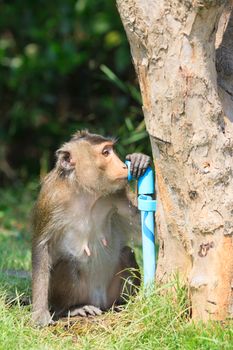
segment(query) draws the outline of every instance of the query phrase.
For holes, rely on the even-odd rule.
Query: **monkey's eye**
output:
[[[106,157],[108,157],[110,153],[110,150],[108,149],[103,149],[102,154]]]

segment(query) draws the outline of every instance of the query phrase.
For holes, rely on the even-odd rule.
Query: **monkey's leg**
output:
[[[68,310],[73,307],[77,305],[83,305],[88,303],[88,295],[86,285],[84,279],[83,279],[79,270],[79,266],[77,262],[68,259],[64,259],[59,261],[51,270],[50,284],[49,289],[49,303],[56,316],[59,316],[67,314]]]
[[[140,285],[140,274],[138,265],[136,261],[135,255],[131,248],[126,246],[122,249],[121,254],[120,261],[117,267],[116,273],[111,282],[108,292],[108,304],[114,305],[121,305],[126,303],[130,295],[134,295]]]
[[[138,265],[136,261],[134,252],[132,251],[130,247],[125,246],[122,250],[120,256],[120,260],[116,270],[116,273],[112,280],[108,289],[107,302],[109,308],[113,305],[121,305],[127,302],[129,296],[135,294],[140,284],[140,274]],[[82,307],[77,307],[70,311],[70,316],[84,316],[93,315],[91,316],[99,315],[103,312],[100,309],[92,305],[86,305]]]
[[[72,316],[81,316],[85,317],[90,315],[92,316],[99,315],[103,312],[99,308],[95,306],[90,304],[88,288],[85,282],[85,276],[83,276],[79,270],[77,262],[68,260],[61,260],[54,266],[51,272],[50,287],[49,299],[51,308],[55,313],[56,317],[65,316],[69,315]]]

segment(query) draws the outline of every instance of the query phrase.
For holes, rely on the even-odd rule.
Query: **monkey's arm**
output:
[[[37,326],[45,326],[53,322],[48,308],[48,299],[49,277],[49,264],[48,243],[43,243],[33,242],[32,255],[32,295],[33,311],[32,315],[33,321]]]
[[[118,211],[118,214],[124,217],[136,217],[139,213],[137,206],[137,194],[132,191],[129,186],[125,186],[127,187],[121,192],[114,196],[113,199],[114,206],[116,206]]]
[[[117,209],[118,218],[118,222],[121,222],[121,227],[123,232],[125,232],[128,236],[133,237],[137,240],[140,236],[141,229],[140,228],[140,213],[137,207],[134,199],[135,195],[133,192],[129,191],[128,187],[122,194],[118,196],[114,203],[116,205]]]
[[[130,168],[131,174],[132,172],[133,177],[137,178],[144,174],[151,161],[151,158],[148,156],[144,154],[140,153],[134,153],[126,156],[126,160],[129,160],[131,163]]]

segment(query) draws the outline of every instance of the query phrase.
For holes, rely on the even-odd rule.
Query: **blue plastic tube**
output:
[[[141,212],[142,243],[143,253],[143,260],[144,282],[144,286],[147,286],[153,283],[154,281],[156,269],[155,240],[154,232],[155,232],[154,212],[156,211],[156,202],[151,195],[155,194],[154,193],[154,176],[153,171],[149,166],[146,171],[138,180],[138,208]],[[128,180],[130,181],[133,179],[130,170],[130,162],[126,160],[126,164],[128,168]]]

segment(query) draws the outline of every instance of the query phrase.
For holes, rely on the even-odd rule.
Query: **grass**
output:
[[[130,301],[120,313],[109,312],[99,317],[84,319],[64,319],[54,326],[43,329],[32,328],[30,321],[30,306],[21,306],[22,302],[30,300],[30,237],[29,214],[37,190],[35,185],[31,183],[26,187],[19,186],[15,188],[0,190],[0,295],[0,350],[41,349],[66,349],[82,349],[121,350],[140,349],[153,350],[160,349],[164,350],[183,349],[214,350],[233,349],[233,324],[229,321],[224,323],[212,322],[205,324],[191,322],[188,317],[187,295],[185,289],[179,285],[178,279],[171,284],[152,290],[149,296],[144,294],[142,289],[135,299]],[[175,301],[170,289],[177,290]]]

